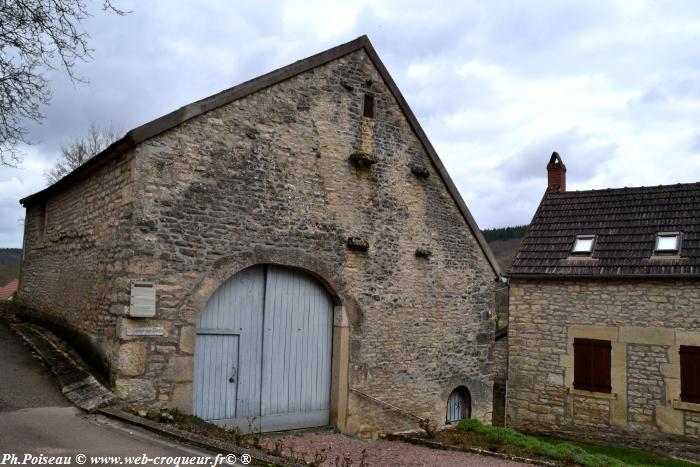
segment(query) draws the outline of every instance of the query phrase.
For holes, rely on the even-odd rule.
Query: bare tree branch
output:
[[[17,148],[21,143],[28,143],[26,125],[27,121],[40,121],[43,117],[40,107],[49,103],[51,96],[50,87],[44,72],[62,67],[74,83],[84,81],[73,72],[76,62],[90,60],[92,51],[88,45],[89,35],[79,26],[89,15],[85,0],[0,0],[0,165],[17,166],[22,160]],[[103,9],[122,16],[130,12],[117,9],[112,5],[111,0],[104,0]]]
[[[103,11],[111,11],[121,16],[123,16],[127,14],[132,13],[132,10],[122,10],[115,7],[110,0],[105,0],[103,4]]]
[[[86,162],[101,152],[118,139],[121,135],[121,131],[112,126],[101,128],[92,123],[89,128],[86,134],[73,140],[67,144],[61,146],[61,157],[52,168],[44,171],[44,178],[51,184],[55,183],[66,175]]]

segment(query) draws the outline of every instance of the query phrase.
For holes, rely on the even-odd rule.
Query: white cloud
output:
[[[302,30],[315,32],[320,40],[325,40],[341,36],[349,31],[355,23],[358,15],[363,8],[374,3],[370,0],[357,0],[350,2],[345,2],[321,0],[294,0],[286,3],[284,8],[283,21],[287,31],[298,31]]]

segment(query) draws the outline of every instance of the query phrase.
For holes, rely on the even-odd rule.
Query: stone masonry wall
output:
[[[505,426],[506,391],[508,364],[508,339],[507,335],[498,337],[497,338],[494,345],[494,378],[493,401],[493,413],[492,424],[495,426]]]
[[[632,428],[638,428],[643,430],[645,426],[654,426],[655,406],[664,405],[665,399],[664,380],[661,365],[669,363],[667,354],[668,350],[667,346],[636,345],[630,343],[627,350],[627,368],[628,372],[627,383],[628,425]]]
[[[633,445],[700,458],[700,438],[697,428],[700,405],[680,403],[680,364],[678,351],[680,345],[700,345],[700,288],[697,281],[603,280],[536,281],[515,278],[511,280],[510,292],[508,410],[509,425],[517,429],[602,441],[614,439]],[[575,337],[609,340],[612,344],[611,394],[573,390],[573,341]]]
[[[232,274],[255,263],[273,263],[305,268],[330,286],[347,312],[350,325],[348,431],[361,434],[416,427],[416,421],[360,395],[364,394],[422,417],[444,424],[447,396],[459,384],[469,388],[473,401],[472,416],[491,421],[494,272],[397,103],[364,51],[359,51],[192,119],[141,144],[135,149],[134,222],[126,267],[131,280],[152,280],[157,286],[157,317],[150,320],[119,318],[116,326],[121,343],[117,365],[116,391],[124,398],[149,406],[177,406],[187,411],[191,402],[195,322],[209,295]],[[163,326],[165,336],[133,337],[124,330],[141,326]],[[128,305],[128,282],[115,284],[114,311]],[[377,161],[367,170],[348,161],[355,152],[369,153]],[[365,92],[375,96],[375,118],[362,117],[362,104]],[[369,244],[367,252],[348,249],[348,237],[359,237]],[[429,258],[416,256],[418,247],[431,251]]]
[[[115,328],[117,317],[123,313],[123,305],[116,306],[125,299],[119,294],[118,287],[128,276],[126,261],[129,255],[128,247],[132,204],[132,154],[127,154],[96,170],[90,177],[76,183],[46,200],[28,207],[25,220],[24,253],[18,296],[21,303],[41,312],[56,322],[86,336],[109,366],[114,350]]]

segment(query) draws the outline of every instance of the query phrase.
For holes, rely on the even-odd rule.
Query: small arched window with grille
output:
[[[448,399],[447,404],[447,413],[446,420],[447,424],[455,423],[461,420],[470,418],[471,414],[471,399],[470,394],[467,388],[463,386],[460,386],[453,390]]]

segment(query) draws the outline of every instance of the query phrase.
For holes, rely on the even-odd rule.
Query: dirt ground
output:
[[[276,450],[285,456],[316,463],[321,466],[340,467],[367,467],[400,466],[412,467],[425,466],[441,466],[510,467],[531,465],[492,457],[460,452],[439,450],[400,442],[383,440],[373,441],[358,439],[336,433],[302,433],[286,436],[265,438],[260,441],[267,449]]]

